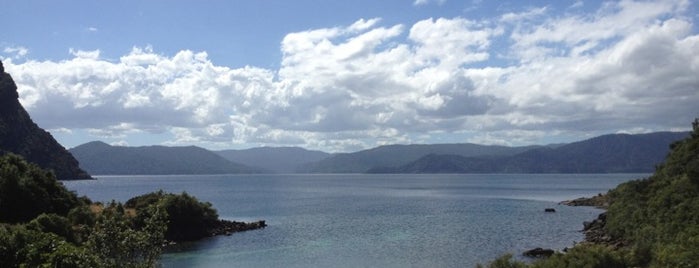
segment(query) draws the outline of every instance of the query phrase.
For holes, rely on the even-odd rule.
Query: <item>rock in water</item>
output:
[[[32,162],[46,169],[52,170],[59,180],[92,179],[91,176],[79,168],[78,161],[46,131],[36,125],[31,119],[29,115],[19,102],[17,87],[12,78],[9,74],[4,72],[4,68],[0,60],[0,155],[8,153],[13,153],[24,157],[27,161]]]
[[[529,250],[528,250],[523,253],[523,255],[529,257],[540,258],[549,257],[554,254],[554,250],[550,249],[537,248]]]

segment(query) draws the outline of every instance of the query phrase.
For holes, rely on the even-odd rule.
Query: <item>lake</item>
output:
[[[279,175],[98,176],[94,181],[63,181],[67,188],[96,201],[125,201],[134,196],[162,189],[169,192],[178,193],[185,191],[203,201],[211,202],[222,218],[241,221],[267,220],[268,228],[181,244],[168,249],[162,258],[163,267],[473,267],[477,263],[485,263],[507,252],[518,256],[525,250],[537,247],[562,249],[582,240],[582,222],[595,218],[602,210],[589,207],[569,207],[556,204],[561,201],[605,192],[622,182],[649,176],[645,174],[429,174],[411,175],[359,174],[305,175]],[[555,208],[557,213],[544,213],[544,208]]]

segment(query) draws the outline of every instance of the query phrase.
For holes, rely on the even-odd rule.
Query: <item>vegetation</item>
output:
[[[168,216],[167,227],[165,238],[170,241],[181,241],[194,240],[208,236],[209,232],[218,222],[218,214],[209,202],[201,202],[184,192],[178,195],[158,191],[133,198],[129,200],[125,203],[125,207],[134,209],[140,211],[155,206],[162,208],[166,211]],[[148,215],[148,213],[140,213],[136,220],[140,224],[149,217],[144,218],[140,215]]]
[[[68,191],[54,178],[53,174],[25,161],[21,157],[14,155],[0,156],[0,222],[16,223],[29,221],[43,213],[53,213],[66,216],[71,208],[75,207],[82,203],[75,194]]]
[[[610,191],[607,195],[610,202],[605,229],[610,236],[626,241],[628,245],[619,249],[606,245],[583,244],[575,247],[567,253],[556,253],[550,258],[528,264],[513,260],[511,255],[505,255],[486,266],[495,268],[506,267],[699,267],[699,202],[699,118],[693,122],[693,130],[689,138],[672,144],[670,153],[663,164],[658,166],[655,173],[649,178],[627,182]]]
[[[178,195],[161,192],[148,194],[132,199],[124,205],[113,201],[106,205],[92,202],[86,198],[79,198],[56,180],[53,174],[25,161],[21,157],[11,154],[0,157],[0,267],[155,267],[165,240],[177,241],[197,239],[207,235],[206,229],[218,221],[218,215],[209,203],[204,203],[185,193]]]

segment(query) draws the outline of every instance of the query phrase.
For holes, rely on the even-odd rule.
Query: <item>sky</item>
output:
[[[126,146],[160,145],[175,146],[193,145],[215,150],[274,146],[294,146],[329,152],[349,152],[390,144],[478,143],[514,146],[571,142],[606,134],[688,130],[699,115],[699,14],[696,2],[684,0],[652,1],[597,1],[365,0],[343,1],[326,0],[136,1],[74,1],[0,0],[0,58],[17,84],[21,102],[34,121],[68,149],[95,140]]]

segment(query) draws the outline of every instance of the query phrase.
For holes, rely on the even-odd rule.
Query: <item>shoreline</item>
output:
[[[589,197],[582,197],[570,200],[566,200],[558,202],[558,205],[572,206],[573,207],[582,206],[593,207],[604,210],[594,219],[590,221],[582,221],[583,229],[579,231],[584,234],[584,240],[578,243],[574,242],[571,247],[566,247],[560,251],[549,248],[535,248],[522,252],[523,256],[534,259],[543,258],[547,258],[551,256],[556,252],[566,252],[573,247],[583,244],[589,244],[606,245],[611,246],[615,249],[621,248],[627,244],[626,242],[618,239],[614,239],[603,229],[606,224],[606,215],[609,204],[609,200],[606,194],[599,193],[595,196]],[[543,211],[547,213],[556,213],[556,211],[551,208],[547,208]]]
[[[624,240],[612,237],[605,229],[607,217],[607,208],[609,207],[610,201],[606,194],[601,194],[591,197],[581,197],[576,199],[561,201],[559,205],[576,206],[590,206],[605,210],[597,216],[597,218],[590,221],[584,221],[582,231],[584,234],[585,239],[580,244],[593,244],[610,246],[616,250],[629,244]]]
[[[224,235],[229,236],[237,232],[241,232],[265,228],[267,225],[265,220],[262,220],[250,222],[242,222],[219,219],[217,223],[209,230],[209,237]]]
[[[230,236],[234,233],[242,232],[260,229],[264,229],[267,225],[265,220],[261,220],[249,222],[242,222],[220,219],[219,219],[207,230],[206,235],[192,240],[186,240],[176,241],[168,240],[164,241],[163,246],[164,247],[174,246],[183,243],[195,242],[221,235]]]

